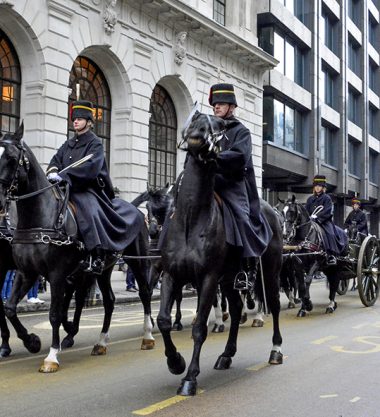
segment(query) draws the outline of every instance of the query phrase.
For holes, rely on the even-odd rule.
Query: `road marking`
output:
[[[187,396],[183,396],[177,395],[175,396],[167,399],[156,403],[142,409],[136,410],[132,412],[132,414],[145,416],[153,413],[160,410],[164,409],[182,401],[192,398],[193,397]],[[201,394],[205,391],[203,390],[197,390],[197,394]]]
[[[362,351],[346,350],[345,351],[344,346],[331,346],[331,349],[336,352],[344,353],[357,354],[363,354],[376,353],[380,352],[380,343],[378,343],[374,340],[378,340],[380,342],[380,337],[378,336],[360,336],[362,337],[357,337],[352,340],[359,343],[362,343],[367,345],[374,346],[374,347],[367,350]]]
[[[261,363],[253,366],[251,367],[245,368],[249,371],[258,371],[267,367],[270,365],[269,363],[265,362],[266,363]]]
[[[351,399],[350,402],[353,403],[357,402],[362,398],[358,397],[355,397]]]
[[[364,322],[366,323],[359,324],[352,327],[354,329],[360,329],[367,326],[371,325],[373,323],[368,322]]]
[[[338,397],[338,394],[326,394],[324,395],[320,395],[321,400],[322,399],[333,398]]]
[[[337,338],[337,336],[329,336],[322,338],[312,341],[311,344],[321,345],[322,344],[328,341],[333,340]]]

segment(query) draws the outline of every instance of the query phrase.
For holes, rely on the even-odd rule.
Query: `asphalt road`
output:
[[[151,351],[140,351],[142,310],[139,304],[116,306],[112,327],[111,340],[107,355],[102,357],[91,357],[90,352],[99,332],[102,315],[102,308],[87,309],[84,313],[81,330],[73,349],[60,353],[60,370],[55,374],[38,374],[38,368],[47,354],[50,341],[50,326],[45,312],[22,315],[23,323],[32,331],[40,335],[43,343],[41,354],[29,355],[13,334],[11,341],[13,352],[10,358],[0,360],[0,417],[42,416],[57,417],[79,416],[104,417],[146,415],[157,417],[165,416],[218,417],[222,416],[263,417],[380,417],[379,387],[380,383],[380,304],[368,309],[363,307],[356,292],[348,292],[344,297],[338,297],[338,308],[333,315],[324,315],[328,294],[324,281],[312,284],[312,296],[316,309],[305,318],[295,318],[296,310],[286,310],[286,301],[282,298],[281,326],[283,338],[284,365],[268,366],[272,332],[271,317],[267,317],[264,328],[251,328],[252,314],[240,330],[237,354],[229,371],[217,371],[212,368],[218,356],[223,350],[227,335],[210,333],[201,354],[201,373],[198,378],[199,394],[193,398],[175,396],[182,376],[171,375],[167,370],[162,339],[156,331],[156,348]],[[184,331],[173,334],[179,350],[189,363],[192,347],[190,325],[195,307],[195,298],[184,300]],[[153,307],[155,316],[158,310],[157,301]]]

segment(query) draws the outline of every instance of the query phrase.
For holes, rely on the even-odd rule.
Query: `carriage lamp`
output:
[[[7,86],[3,86],[2,89],[2,97],[1,97],[4,102],[12,102],[14,97],[14,87],[9,85]]]

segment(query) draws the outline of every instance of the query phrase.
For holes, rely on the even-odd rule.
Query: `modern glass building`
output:
[[[356,196],[361,199],[370,223],[370,231],[379,236],[380,180],[380,91],[379,86],[380,0],[261,0],[257,6],[258,44],[280,62],[276,68],[266,73],[264,81],[263,116],[263,186],[267,197],[273,205],[281,198],[294,193],[302,200],[311,192],[313,175],[325,174],[328,181],[328,192],[332,195],[335,205],[334,218],[341,225],[350,208],[352,197]]]

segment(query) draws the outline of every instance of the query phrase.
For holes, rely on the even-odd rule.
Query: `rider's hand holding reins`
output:
[[[59,183],[63,181],[62,177],[57,173],[55,172],[51,172],[53,173],[49,173],[47,177],[48,181],[52,183]]]

